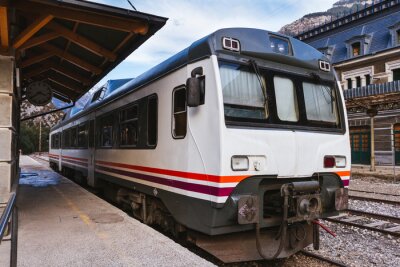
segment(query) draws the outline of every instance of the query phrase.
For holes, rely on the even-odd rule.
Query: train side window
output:
[[[173,107],[172,130],[172,134],[175,139],[181,139],[185,137],[186,136],[187,128],[187,116],[186,93],[186,89],[185,87],[181,87],[176,89],[173,91]]]
[[[120,136],[120,146],[136,146],[138,143],[138,105],[134,105],[132,106],[127,108],[121,111],[120,112],[120,128],[119,126],[120,133],[119,138]]]
[[[284,77],[275,76],[273,80],[274,82],[275,94],[277,109],[278,116],[281,121],[297,122],[299,119],[299,115],[297,101],[296,91],[295,86],[292,80]]]
[[[94,146],[94,120],[90,120],[89,124],[88,139],[89,139],[88,142],[89,148],[93,148]]]
[[[147,115],[147,144],[150,146],[156,146],[157,141],[157,137],[158,109],[158,101],[156,96],[152,96],[148,98]]]
[[[88,147],[87,138],[87,124],[86,122],[78,126],[78,147],[81,148],[86,148]]]
[[[99,146],[105,148],[109,148],[113,146],[113,130],[114,118],[112,114],[100,118],[99,123],[100,136],[99,141]]]
[[[70,148],[70,129],[67,129],[63,131],[63,142],[64,148]]]
[[[73,127],[72,129],[71,127],[71,135],[70,140],[71,138],[71,142],[70,146],[73,148],[79,147],[78,146],[77,130],[77,127]]]

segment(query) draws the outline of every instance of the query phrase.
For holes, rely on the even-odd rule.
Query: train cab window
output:
[[[132,106],[127,108],[121,111],[120,112],[120,146],[136,146],[138,143],[138,105],[134,105]]]
[[[158,101],[156,96],[152,96],[148,98],[147,113],[147,145],[151,146],[152,147],[156,145],[157,141],[157,137],[158,111]]]
[[[186,93],[186,88],[182,87],[184,88],[179,88],[174,90],[173,93],[173,108],[172,129],[172,133],[174,138],[179,139],[183,138],[186,136],[187,128],[187,116]]]
[[[113,131],[114,117],[111,113],[110,115],[99,118],[99,142],[99,146],[104,148],[108,148],[113,146]]]
[[[299,114],[297,104],[297,99],[296,92],[294,84],[292,80],[284,77],[275,76],[273,80],[274,80],[275,94],[277,110],[278,117],[282,121],[297,122],[299,119]]]
[[[101,100],[104,96],[105,89],[103,86],[102,88],[96,91],[93,95],[91,102],[92,103],[100,99]]]
[[[78,134],[77,132],[78,138],[78,142],[77,146],[80,148],[86,148],[88,147],[87,138],[88,135],[87,130],[87,123],[84,123],[78,126]]]

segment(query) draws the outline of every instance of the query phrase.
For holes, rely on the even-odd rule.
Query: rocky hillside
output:
[[[333,4],[333,7],[323,12],[319,12],[308,14],[297,20],[281,28],[279,32],[290,36],[294,36],[304,31],[318,26],[319,25],[329,22],[337,18],[356,11],[373,4],[373,0],[341,0]]]
[[[24,118],[38,114],[56,109],[57,109],[51,102],[47,105],[42,107],[35,106],[31,104],[27,101],[24,101],[21,106],[21,118]],[[42,126],[52,127],[53,126],[63,117],[64,113],[61,111],[59,112],[51,113],[42,117],[38,117],[32,120],[34,125],[38,125],[41,120],[42,122]]]

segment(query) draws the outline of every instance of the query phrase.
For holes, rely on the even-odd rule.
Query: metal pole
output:
[[[40,118],[40,122],[39,126],[40,124],[39,131],[39,155],[41,151],[41,146],[42,148],[41,144],[42,140],[41,142],[42,138],[41,139],[42,132],[42,128],[41,124],[42,126],[41,120]]]
[[[371,160],[370,171],[375,171],[375,152],[374,131],[374,118],[375,117],[371,116],[371,130],[370,128],[371,134]]]

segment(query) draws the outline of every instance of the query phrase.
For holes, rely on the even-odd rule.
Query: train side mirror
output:
[[[188,78],[186,83],[187,93],[187,105],[190,107],[196,107],[204,104],[205,92],[205,77],[203,74],[203,69],[202,67],[198,67],[194,69],[193,69],[191,73],[191,78]]]

